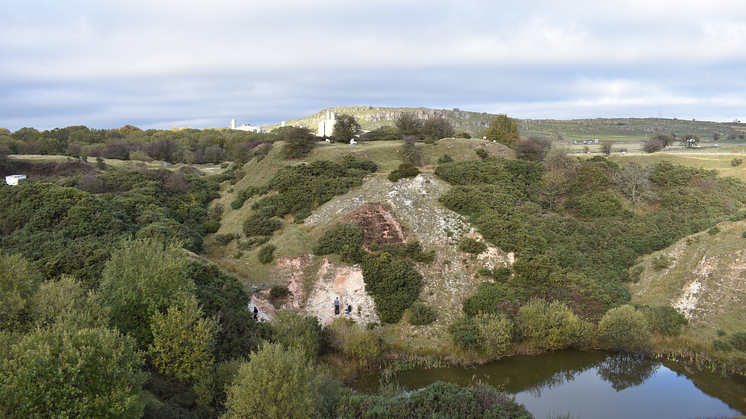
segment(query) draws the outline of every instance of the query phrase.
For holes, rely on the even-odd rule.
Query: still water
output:
[[[418,390],[438,380],[466,385],[480,380],[515,395],[516,401],[523,404],[537,419],[570,413],[573,417],[586,419],[601,418],[607,419],[624,418],[697,418],[732,417],[746,411],[746,377],[730,376],[724,377],[719,374],[675,363],[652,361],[642,357],[603,352],[559,351],[538,356],[516,356],[474,368],[452,368],[416,369],[397,374],[395,379],[406,390]],[[371,376],[366,387],[373,391],[375,377]]]

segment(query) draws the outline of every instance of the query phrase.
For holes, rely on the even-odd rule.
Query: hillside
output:
[[[543,136],[554,139],[560,138],[571,141],[579,141],[591,139],[608,140],[619,142],[638,142],[650,136],[663,133],[681,135],[689,133],[697,134],[705,141],[713,141],[713,133],[721,134],[719,141],[726,141],[728,136],[746,134],[746,123],[722,123],[707,121],[684,120],[673,118],[596,118],[592,119],[558,120],[546,119],[519,119],[522,136]],[[308,127],[315,131],[318,123],[326,118],[327,111],[335,111],[339,114],[349,114],[355,116],[364,130],[371,130],[382,126],[393,125],[393,121],[404,113],[415,113],[421,120],[440,116],[451,122],[457,132],[468,132],[479,138],[496,115],[483,112],[468,111],[457,109],[404,108],[361,106],[341,106],[325,109],[306,117],[285,121],[289,125],[299,125]],[[271,125],[264,128],[270,131],[280,125]]]
[[[271,315],[274,309],[266,300],[267,291],[274,284],[288,285],[293,295],[286,305],[319,317],[325,325],[333,319],[331,303],[336,296],[353,305],[353,318],[362,323],[378,323],[373,301],[365,292],[360,266],[343,262],[339,255],[314,256],[311,249],[324,232],[339,222],[352,222],[366,227],[366,231],[397,232],[398,242],[420,241],[425,251],[435,251],[435,260],[430,263],[417,263],[416,268],[425,278],[420,300],[436,310],[438,321],[426,326],[412,326],[404,321],[384,328],[384,336],[389,343],[410,352],[452,354],[454,349],[448,327],[463,314],[462,307],[465,300],[478,292],[479,285],[490,279],[480,275],[480,271],[512,266],[515,256],[492,244],[477,256],[458,251],[460,238],[469,237],[484,240],[479,226],[472,223],[469,217],[447,209],[438,199],[454,188],[433,173],[438,157],[447,153],[458,161],[479,161],[474,150],[484,148],[490,155],[511,158],[513,152],[500,144],[486,143],[480,140],[444,139],[433,145],[423,146],[423,173],[419,176],[393,183],[385,179],[385,175],[399,165],[399,142],[375,142],[365,146],[350,146],[346,144],[318,144],[303,162],[287,162],[280,157],[281,143],[277,143],[266,159],[249,161],[241,170],[247,174],[234,185],[222,184],[220,203],[225,208],[220,230],[205,240],[206,255],[226,269],[241,276],[249,290],[259,291],[253,302]],[[286,224],[270,238],[269,244],[276,246],[276,261],[266,265],[258,262],[258,247],[241,250],[241,224],[253,211],[250,207],[264,198],[254,196],[235,211],[230,205],[240,191],[248,187],[265,185],[284,166],[328,160],[342,162],[345,156],[374,160],[380,171],[367,177],[362,185],[319,206],[300,224],[291,215],[285,216]],[[577,251],[562,246],[586,245],[582,258],[570,263],[587,277],[576,291],[590,296],[602,292],[619,293],[614,282],[604,283],[606,275],[621,275],[616,268],[591,269],[599,262],[610,263],[607,257],[630,260],[634,255],[622,255],[615,247],[629,253],[629,245],[621,231],[599,219],[582,228],[601,229],[595,232],[561,234],[590,234],[575,243],[556,244],[557,250],[548,249],[550,255]],[[666,280],[649,266],[638,283],[627,283],[634,296],[632,302],[651,305],[673,305],[692,281],[687,275],[696,268],[682,261],[697,261],[716,246],[705,239],[711,237],[704,232],[681,240],[660,252],[673,252],[685,243],[700,240],[696,255],[678,255],[668,270]],[[727,308],[720,307],[720,311],[702,310],[699,320],[693,318],[685,333],[703,341],[711,341],[714,330],[723,329],[735,334],[743,324],[741,298],[728,301]],[[705,176],[692,184],[699,185],[687,194],[714,187],[710,172],[702,171],[690,174],[663,164],[662,168],[670,172],[664,176]],[[589,184],[603,166],[588,166],[586,184],[575,192],[583,200],[593,196],[587,188],[597,188],[604,183]],[[656,223],[654,204],[638,211],[650,220],[640,219],[631,229],[649,230],[648,223]],[[529,235],[552,237],[556,233],[540,230],[552,217],[528,222]],[[618,241],[597,257],[587,248],[599,240]],[[596,296],[594,300],[580,304],[576,310],[590,310],[587,315],[600,316],[593,304],[602,304],[603,298]],[[240,238],[222,246],[215,241],[220,235],[234,235]],[[550,295],[564,295],[569,291],[550,282]],[[716,237],[726,236],[725,230],[744,228],[741,224],[720,224],[724,231]],[[728,327],[709,321],[718,316],[731,319]],[[693,204],[685,200],[676,205],[692,205],[691,210],[697,212],[705,203]],[[664,296],[654,292],[662,287],[668,291]],[[665,243],[666,238],[642,239]],[[718,295],[724,295],[713,286],[708,289]],[[716,211],[728,211],[730,203]],[[713,295],[704,298],[713,302]],[[634,246],[649,246],[635,242]]]

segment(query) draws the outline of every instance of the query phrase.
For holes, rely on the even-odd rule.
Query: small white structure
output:
[[[318,127],[317,136],[324,137],[324,136],[329,137],[333,135],[333,129],[336,122],[336,111],[327,110],[326,119],[322,121],[318,122]]]
[[[358,143],[353,139],[350,140],[350,145],[355,145]]]
[[[20,180],[25,179],[26,179],[26,175],[9,175],[11,176],[6,176],[5,179],[7,184],[13,186],[17,186]]]

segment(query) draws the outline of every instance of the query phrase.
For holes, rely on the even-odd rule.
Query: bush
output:
[[[483,148],[478,148],[475,152],[478,157],[483,160],[486,160],[489,156],[488,152]]]
[[[635,308],[629,305],[625,305],[609,310],[602,318],[598,326],[597,338],[602,347],[606,349],[623,352],[649,352],[650,346],[651,332],[647,321],[643,313],[635,310]]]
[[[726,352],[733,350],[733,347],[729,342],[718,339],[712,342],[712,346],[714,350],[716,350]]]
[[[350,223],[338,223],[323,233],[319,239],[317,245],[313,247],[312,251],[315,255],[320,256],[336,253],[341,254],[346,246],[360,247],[362,243],[364,228]]]
[[[286,297],[290,294],[289,288],[287,286],[281,285],[274,285],[270,290],[270,297],[276,300],[282,299]]]
[[[737,158],[733,158],[731,162],[731,166],[736,167],[743,163],[743,159]]]
[[[316,317],[308,316],[302,316],[290,310],[279,310],[272,324],[274,331],[274,340],[288,348],[293,348],[302,352],[307,360],[314,361],[317,357],[321,348],[323,333],[321,326]]]
[[[257,257],[259,262],[263,264],[267,264],[271,263],[274,259],[274,251],[278,248],[271,244],[267,244],[262,246],[259,251]]]
[[[243,232],[247,237],[258,236],[270,236],[277,230],[281,229],[283,225],[282,221],[276,219],[264,217],[258,214],[252,214],[243,222]]]
[[[661,256],[655,257],[652,259],[652,263],[651,264],[654,269],[654,270],[659,271],[667,268],[670,266],[671,262],[668,258],[662,255]]]
[[[232,233],[226,233],[224,234],[218,234],[214,236],[213,237],[216,243],[220,246],[225,246],[234,240],[240,238],[240,235]]]
[[[335,349],[348,356],[361,360],[368,360],[376,357],[380,355],[381,349],[379,339],[376,331],[361,327],[348,317],[338,317],[328,326],[330,344]]]
[[[477,255],[483,252],[487,249],[487,245],[484,243],[468,237],[465,237],[460,240],[459,245],[459,250],[463,252]]]
[[[448,154],[444,154],[444,155],[438,158],[437,162],[439,165],[442,164],[448,163],[454,161],[452,157]]]
[[[634,306],[638,311],[644,314],[652,333],[658,334],[664,336],[679,336],[681,333],[681,326],[688,325],[688,321],[685,316],[672,307],[668,306]]]
[[[398,169],[389,173],[387,179],[392,182],[396,182],[400,179],[405,178],[411,178],[416,177],[420,173],[417,167],[410,163],[403,163],[399,165]]]
[[[581,350],[589,347],[593,332],[593,328],[591,324],[581,319],[563,303],[556,301],[549,303],[543,300],[533,300],[519,309],[516,321],[524,338],[531,341],[536,346],[543,349],[563,349],[571,346]]]
[[[410,307],[408,312],[407,321],[412,325],[426,325],[431,323],[436,320],[436,314],[434,310],[430,307],[423,303],[417,302]]]
[[[735,334],[730,337],[729,342],[734,348],[740,351],[746,351],[746,332],[740,332]]]
[[[205,234],[210,234],[214,233],[218,231],[220,227],[220,221],[216,220],[208,220],[202,224]]]
[[[507,352],[511,345],[513,333],[513,322],[505,316],[501,314],[493,314],[481,313],[474,318],[478,331],[477,341],[483,353],[493,359],[502,356]]]
[[[372,254],[367,254],[363,257],[361,266],[367,292],[373,297],[381,321],[387,323],[399,323],[404,311],[410,307],[418,298],[422,285],[422,277],[414,268],[412,264],[404,260],[396,259],[390,254],[385,251]]]
[[[453,343],[457,346],[463,349],[471,349],[476,348],[479,344],[478,337],[479,339],[479,328],[473,318],[468,316],[462,316],[454,321],[449,327],[449,331],[452,335]]]

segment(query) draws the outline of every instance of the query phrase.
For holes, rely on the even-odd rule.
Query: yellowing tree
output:
[[[511,118],[504,114],[500,114],[491,122],[490,127],[487,131],[485,136],[488,141],[495,141],[512,147],[518,141],[520,137],[518,129],[518,124]]]
[[[36,291],[42,278],[38,271],[20,255],[0,255],[0,330],[17,331],[25,329],[28,319],[31,302],[31,298]]]
[[[195,297],[190,296],[167,309],[167,313],[156,312],[152,321],[153,341],[149,348],[153,364],[163,374],[172,379],[188,383],[193,382],[207,375],[214,361],[211,350],[218,327],[217,322],[212,319],[205,319]]]
[[[512,321],[501,314],[489,313],[481,313],[476,316],[475,321],[478,331],[477,341],[482,351],[491,358],[496,358],[501,356],[507,352],[511,345],[513,325]]]
[[[259,352],[253,352],[249,362],[242,365],[227,394],[226,406],[227,410],[221,419],[238,419],[252,417],[267,419],[303,419],[314,417],[322,405],[322,390],[329,381],[323,374],[318,373],[302,351],[294,348],[285,349],[282,344],[265,343]]]

